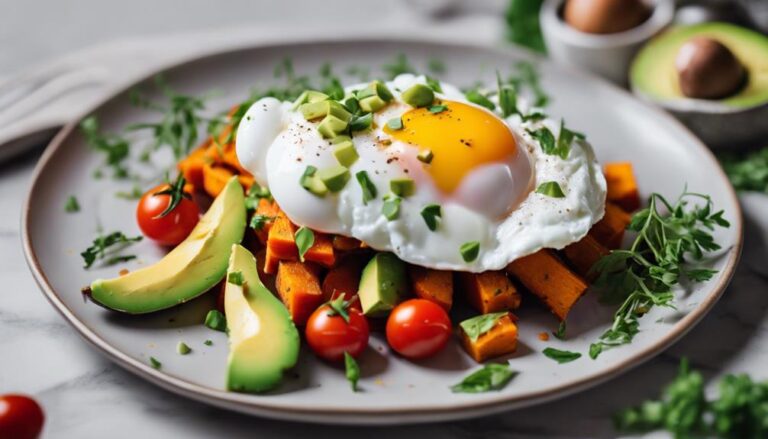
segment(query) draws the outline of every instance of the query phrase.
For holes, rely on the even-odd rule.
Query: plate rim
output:
[[[503,394],[480,401],[468,399],[446,407],[356,408],[324,406],[311,409],[280,406],[261,402],[269,400],[205,386],[156,370],[123,352],[106,341],[78,317],[61,299],[48,280],[34,251],[30,232],[32,201],[40,186],[41,176],[50,165],[51,160],[79,124],[80,120],[68,122],[47,145],[33,171],[21,215],[21,237],[25,260],[38,286],[48,301],[80,335],[99,352],[124,369],[171,392],[199,401],[241,412],[285,420],[302,420],[316,423],[372,425],[399,424],[470,418],[539,404],[564,397],[612,379],[653,358],[668,348],[686,334],[708,313],[723,294],[734,275],[740,259],[743,245],[743,220],[741,206],[737,195],[721,167],[717,166],[717,177],[726,184],[727,196],[735,207],[732,224],[736,226],[736,242],[722,254],[728,258],[718,280],[709,293],[697,306],[676,322],[664,336],[649,346],[610,366],[607,370],[549,389],[521,394]],[[502,56],[515,55],[535,59],[537,63],[547,64],[563,72],[589,80],[597,86],[634,100],[657,118],[675,126],[682,134],[686,135],[706,158],[717,163],[713,152],[685,126],[671,115],[639,99],[627,91],[587,73],[559,64],[519,47],[509,46],[503,47],[425,37],[361,37],[352,39],[316,38],[298,39],[282,42],[235,44],[228,48],[221,48],[179,62],[166,64],[134,82],[107,95],[92,106],[85,114],[90,114],[134,86],[162,72],[233,53],[254,50],[275,50],[315,45],[377,43],[381,44],[430,45],[495,52]]]

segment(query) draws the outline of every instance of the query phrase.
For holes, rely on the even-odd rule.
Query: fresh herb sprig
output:
[[[614,250],[596,263],[592,270],[599,274],[595,284],[602,294],[601,299],[605,303],[620,304],[611,327],[590,348],[590,357],[594,359],[606,349],[629,343],[639,331],[639,319],[654,306],[675,307],[673,290],[684,277],[693,283],[709,280],[717,271],[702,267],[698,264],[706,254],[720,249],[711,232],[717,227],[729,227],[729,223],[724,219],[722,210],[714,212],[710,196],[689,192],[685,190],[673,205],[658,193],[651,194],[648,207],[635,213],[627,229],[636,233],[637,237],[629,249]],[[691,203],[698,200],[702,203]]]
[[[635,407],[623,410],[614,416],[614,422],[616,429],[622,432],[641,433],[664,429],[672,433],[676,438],[699,437],[715,437],[739,439],[755,439],[768,437],[768,381],[757,382],[745,374],[724,376],[719,383],[719,396],[711,400],[707,399],[704,390],[704,379],[700,372],[690,369],[687,360],[682,359],[677,377],[664,390],[660,399],[646,401]]]
[[[723,168],[735,189],[741,191],[754,191],[768,193],[768,146],[744,155],[730,154],[721,156],[720,158]]]
[[[507,33],[507,37],[509,41],[541,53],[546,53],[546,48],[540,27],[539,18],[539,12],[544,0],[510,0],[506,13]]]
[[[84,261],[84,268],[89,268],[98,260],[104,260],[104,265],[108,266],[135,259],[136,255],[120,255],[118,253],[128,246],[143,239],[142,236],[128,237],[122,232],[116,231],[106,235],[99,235],[85,251],[80,253]]]

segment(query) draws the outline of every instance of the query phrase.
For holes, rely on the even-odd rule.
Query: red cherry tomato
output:
[[[0,396],[0,439],[34,439],[38,437],[42,429],[44,418],[43,412],[39,404],[34,400],[25,395],[8,395]]]
[[[199,212],[196,204],[190,199],[183,197],[176,207],[163,217],[159,217],[168,206],[171,201],[171,195],[156,193],[169,189],[169,184],[163,184],[145,193],[140,200],[137,207],[137,218],[138,224],[144,235],[161,244],[171,246],[179,244],[188,236],[199,220]]]
[[[446,311],[436,303],[423,299],[411,299],[400,304],[393,309],[387,321],[386,328],[387,340],[391,348],[403,356],[410,359],[420,359],[432,356],[444,348],[451,335],[451,321]]]
[[[368,344],[369,334],[369,328],[367,320],[363,314],[356,308],[348,308],[349,322],[346,322],[342,316],[335,313],[330,306],[326,304],[320,307],[310,316],[305,329],[306,340],[316,355],[328,361],[335,362],[343,361],[345,351],[354,357],[358,357],[365,349]]]

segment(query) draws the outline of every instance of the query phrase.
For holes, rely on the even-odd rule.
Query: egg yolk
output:
[[[453,101],[443,101],[438,104],[448,107],[443,111],[434,113],[427,107],[411,109],[402,115],[403,128],[397,131],[385,125],[384,131],[395,139],[422,150],[430,150],[433,155],[432,161],[426,168],[438,188],[446,194],[453,193],[459,186],[465,176],[480,166],[493,163],[506,162],[517,153],[517,145],[513,134],[504,122],[490,112],[472,105]]]

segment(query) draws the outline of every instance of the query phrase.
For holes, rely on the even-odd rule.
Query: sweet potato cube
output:
[[[361,274],[366,259],[355,257],[346,257],[336,266],[328,271],[322,283],[323,301],[328,301],[334,299],[340,295],[344,295],[346,301],[353,298],[358,292]]]
[[[318,276],[318,270],[314,269],[312,265],[293,261],[281,261],[277,270],[276,287],[279,296],[287,308],[295,324],[304,325],[313,311],[323,303],[323,297]]]
[[[203,169],[203,187],[206,193],[212,197],[219,195],[229,180],[234,174],[227,168],[205,163]]]
[[[268,233],[267,246],[273,256],[281,260],[298,260],[298,249],[296,245],[295,238],[296,228],[285,215],[281,212],[275,219]]]
[[[185,158],[178,163],[178,168],[180,172],[184,177],[188,183],[192,185],[196,189],[203,190],[204,186],[204,177],[203,170],[207,162],[205,158],[206,146],[204,145],[196,149]]]
[[[357,250],[361,248],[362,242],[354,238],[341,235],[335,235],[333,238],[333,246],[336,250],[341,251],[348,251]]]
[[[616,249],[621,247],[625,231],[631,220],[631,215],[626,212],[616,204],[608,202],[606,204],[604,217],[597,223],[592,228],[589,233],[593,237],[601,244],[609,249]]]
[[[282,212],[281,210],[275,202],[264,198],[259,200],[259,202],[255,214],[264,216],[270,218],[268,221],[266,221],[261,229],[255,231],[257,237],[262,244],[266,245],[269,231],[271,228],[275,220]]]
[[[608,249],[591,236],[587,235],[582,239],[565,247],[563,253],[567,259],[575,269],[578,274],[587,279],[593,280],[596,273],[591,273],[591,269],[597,261],[609,253]]]
[[[490,271],[477,274],[462,272],[458,273],[458,279],[461,287],[464,291],[466,297],[471,306],[483,314],[515,309],[519,307],[521,302],[521,297],[515,286],[503,272],[499,271]]]
[[[473,359],[479,363],[492,358],[508,354],[515,351],[517,344],[518,329],[516,324],[511,317],[507,315],[500,318],[490,331],[480,335],[474,342],[463,330],[460,330],[462,346]]]
[[[617,204],[623,209],[628,212],[632,212],[636,210],[640,207],[640,200],[637,182],[633,172],[632,164],[628,162],[615,162],[613,163],[607,163],[604,168],[604,172],[607,184],[607,200]]]
[[[268,274],[273,275],[277,274],[278,269],[280,260],[270,249],[267,245],[265,248],[265,256],[263,262],[263,271]]]
[[[568,313],[581,296],[586,292],[588,285],[585,280],[568,268],[556,255],[552,250],[545,249],[514,261],[507,266],[507,271],[513,276],[528,290],[542,301],[561,321],[565,319]]]
[[[336,261],[336,256],[333,244],[333,239],[330,235],[314,232],[314,243],[307,251],[304,256],[305,260],[317,263],[326,267],[332,267]]]
[[[452,305],[453,291],[453,273],[449,271],[436,270],[410,265],[409,270],[412,290],[417,297],[435,302],[449,312]]]

